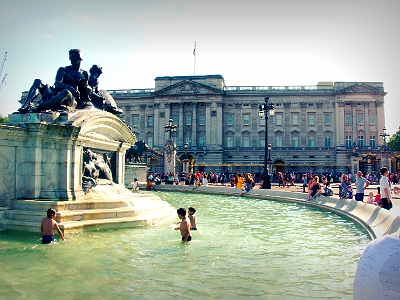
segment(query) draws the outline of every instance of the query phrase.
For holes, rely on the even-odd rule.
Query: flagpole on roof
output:
[[[195,44],[193,52],[194,58],[194,77],[195,75],[196,61],[196,42],[195,40]]]

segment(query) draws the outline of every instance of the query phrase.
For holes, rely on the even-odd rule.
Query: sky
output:
[[[46,83],[53,84],[58,67],[69,65],[68,50],[76,48],[81,49],[83,54],[82,68],[88,71],[94,63],[103,67],[99,88],[109,90],[143,88],[154,88],[154,79],[159,76],[217,75],[223,75],[226,86],[263,86],[316,85],[319,81],[382,82],[387,93],[385,97],[385,121],[387,132],[391,135],[397,132],[400,124],[398,113],[400,93],[400,60],[398,56],[400,44],[400,17],[400,0],[337,0],[333,1],[317,0],[212,0],[98,0],[94,1],[72,0],[65,1],[49,0],[0,0],[0,59],[7,55],[0,81],[8,74],[0,92],[0,114],[5,116],[18,110],[21,93],[28,90],[37,77]],[[196,63],[195,67],[193,51],[196,41]]]

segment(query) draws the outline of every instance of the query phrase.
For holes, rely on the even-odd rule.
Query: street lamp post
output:
[[[272,145],[270,144],[268,144],[268,159],[267,164],[269,172],[268,174],[271,176],[272,166],[272,161],[270,156],[270,152],[272,148]]]
[[[265,104],[260,104],[259,107],[259,117],[261,118],[265,117],[265,144],[264,149],[265,147],[264,160],[264,176],[263,174],[264,179],[262,188],[265,189],[271,189],[271,184],[270,165],[271,161],[270,156],[270,151],[272,147],[271,144],[268,144],[268,115],[273,116],[275,112],[274,109],[274,105],[275,104],[267,102],[269,101],[269,97],[267,96],[264,98]]]
[[[176,132],[177,131],[177,127],[179,127],[175,124],[173,124],[173,120],[171,117],[168,122],[164,127],[165,128],[165,132],[169,132],[169,139],[172,139],[172,132]]]
[[[383,133],[380,134],[380,137],[382,137],[384,144],[385,147],[387,144],[386,140],[390,135],[386,133],[386,129],[387,130],[385,126],[383,129]]]
[[[383,167],[387,167],[390,173],[391,171],[391,150],[389,146],[388,147],[386,139],[390,136],[390,135],[386,133],[386,127],[383,128],[383,133],[379,135],[382,137],[383,141],[384,144],[380,147],[381,165],[381,169]]]
[[[188,142],[186,140],[184,143],[185,154],[185,158],[183,160],[183,171],[184,171],[186,176],[188,176],[189,171],[189,167],[188,163],[189,161],[187,153],[188,146]]]
[[[166,142],[164,148],[164,172],[165,174],[174,173],[176,168],[176,158],[175,160],[176,152],[176,146],[174,141],[172,137],[172,132],[176,132],[178,126],[175,124],[173,124],[173,120],[171,117],[168,122],[164,127],[165,128],[165,132],[169,132],[169,138]]]

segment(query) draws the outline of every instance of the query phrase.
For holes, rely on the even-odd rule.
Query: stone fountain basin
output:
[[[127,193],[114,195],[114,199],[104,196],[99,199],[88,199],[76,201],[40,200],[41,199],[27,200],[13,200],[11,209],[4,212],[3,228],[7,230],[17,230],[35,232],[40,232],[40,225],[42,218],[46,217],[46,213],[47,209],[52,208],[57,211],[56,218],[60,228],[65,233],[71,233],[80,232],[84,230],[93,230],[105,228],[128,228],[139,226],[154,225],[168,221],[177,216],[175,210],[166,202],[161,200],[159,197],[152,193],[141,193],[136,194],[132,193],[128,189]]]

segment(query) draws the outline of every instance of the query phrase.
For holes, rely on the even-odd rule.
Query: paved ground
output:
[[[272,185],[272,189],[297,193],[303,193],[303,185],[298,183],[293,186],[285,187],[278,187],[278,185],[274,183]],[[400,216],[400,196],[393,193],[392,194],[393,200],[392,198],[393,207],[390,211],[391,214],[396,216]],[[377,193],[377,187],[380,185],[372,184],[366,189],[365,194],[365,198],[367,198],[370,191],[374,192],[374,195],[378,194]],[[335,183],[330,186],[333,188],[335,194],[338,195],[338,189],[339,183]],[[208,184],[208,186],[214,186],[213,184]],[[225,185],[228,187],[231,185],[227,184]],[[256,185],[256,190],[258,187],[258,185]],[[215,186],[220,186],[221,185],[217,185]]]
[[[392,199],[393,207],[390,211],[392,215],[400,216],[400,196],[396,195],[392,192],[393,201]],[[286,190],[292,192],[297,192],[302,193],[303,189],[302,184],[295,184],[294,186],[286,187],[277,187],[279,186],[273,184],[271,189],[278,190]],[[377,187],[380,185],[370,185],[366,190],[365,194],[365,198],[367,197],[368,193],[372,191],[376,196],[377,192]],[[337,193],[338,195],[338,184],[336,183],[337,184],[332,184],[332,187],[336,195]]]

